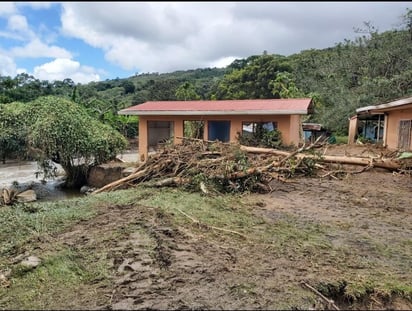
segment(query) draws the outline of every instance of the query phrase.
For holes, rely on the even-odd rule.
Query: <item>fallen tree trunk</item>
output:
[[[396,170],[401,168],[401,164],[397,160],[393,159],[369,158],[350,157],[344,156],[330,156],[326,155],[320,156],[305,154],[296,154],[296,159],[301,159],[308,158],[315,159],[321,162],[329,163],[346,164],[355,165],[370,166],[392,170]],[[271,154],[289,157],[291,153],[274,149],[266,148],[251,147],[242,145],[240,148],[245,152],[254,153]]]
[[[321,161],[328,163],[350,164],[355,165],[363,165],[367,166],[369,165],[375,167],[383,168],[391,170],[396,170],[402,167],[399,162],[395,160],[391,159],[387,159],[371,158],[370,159],[364,158],[351,157],[341,156],[322,156]],[[315,158],[315,156],[310,155],[307,157]],[[297,155],[300,156],[306,157],[305,155]]]
[[[242,145],[240,146],[240,150],[250,153],[265,154],[271,154],[283,156],[288,156],[292,153],[286,152],[288,151],[283,151],[269,148],[253,147]]]

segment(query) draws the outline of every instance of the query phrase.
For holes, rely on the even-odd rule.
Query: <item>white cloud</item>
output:
[[[226,11],[218,9],[233,6],[233,4],[225,3],[218,4],[192,3],[183,5],[182,3],[118,3],[101,3],[97,6],[93,3],[63,3],[62,26],[63,32],[67,35],[82,39],[92,46],[104,49],[107,60],[127,70],[137,70],[141,72],[156,71],[160,72],[201,67],[205,67],[222,56],[209,47],[213,45],[201,34],[205,29],[202,19],[205,18],[211,20],[207,27],[213,31],[219,27],[227,24]],[[113,16],[121,16],[121,18],[113,18]]]
[[[50,46],[45,44],[36,38],[23,47],[15,47],[10,50],[11,55],[15,57],[40,58],[38,57],[59,58],[71,58],[72,54],[65,49],[54,45]]]
[[[242,57],[227,56],[229,57],[224,57],[219,59],[215,61],[210,63],[209,67],[214,68],[214,67],[219,68],[224,68],[231,64],[234,60],[239,59]]]
[[[17,6],[28,6],[35,10],[46,9],[50,8],[54,3],[52,2],[38,1],[40,2],[17,2]]]
[[[17,73],[16,65],[11,57],[8,56],[1,53],[1,50],[0,53],[0,75],[3,76],[9,76],[14,77]]]
[[[355,37],[354,28],[362,26],[364,21],[370,21],[381,31],[387,30],[399,23],[399,16],[405,13],[409,3],[389,2],[202,2],[54,2],[0,2],[0,19],[7,19],[7,26],[0,30],[1,45],[0,56],[0,64],[2,72],[18,72],[17,65],[22,59],[48,58],[54,60],[37,67],[33,71],[43,79],[63,79],[68,77],[78,82],[98,80],[103,73],[92,67],[82,66],[86,61],[94,61],[91,55],[83,55],[84,48],[66,44],[73,44],[76,40],[61,40],[61,35],[82,40],[87,44],[102,50],[107,61],[126,70],[138,72],[162,72],[209,67],[225,67],[235,59],[266,52],[287,55],[306,49],[331,47],[338,42]],[[49,14],[55,14],[59,10],[41,11],[42,20],[37,17],[38,11],[58,5],[62,6],[61,25],[50,25],[54,18],[43,18]],[[30,16],[22,16],[23,12],[30,12]],[[76,61],[72,58],[75,52]]]
[[[162,72],[181,69],[189,69],[218,64],[220,59],[228,59],[234,55],[245,57],[255,54],[261,54],[265,49],[269,53],[288,55],[305,49],[330,47],[336,43],[355,36],[354,27],[362,26],[363,22],[371,20],[382,32],[394,26],[398,18],[408,7],[408,3],[384,2],[352,2],[348,3],[340,2],[304,2],[300,3],[286,2],[193,2],[186,3],[178,2],[131,2],[101,3],[67,2],[62,4],[63,12],[61,17],[63,34],[83,40],[94,47],[103,49],[107,60],[128,70],[137,70],[141,72]]]
[[[7,16],[16,12],[16,8],[14,3],[12,2],[0,2],[0,17],[3,16]]]
[[[5,30],[0,31],[0,37],[5,39],[9,39],[19,41],[25,41],[31,38],[35,37],[34,33],[30,30],[25,16],[16,14],[12,14],[7,17],[7,26]]]
[[[25,16],[21,15],[13,15],[9,17],[8,22],[8,27],[10,30],[19,31],[27,31],[28,29],[28,24]]]
[[[100,76],[94,68],[87,66],[83,66],[78,62],[70,59],[64,58],[59,58],[44,64],[40,66],[36,66],[33,71],[33,76],[41,80],[47,80],[51,81],[56,80],[63,80],[67,78],[72,79],[76,83],[87,83],[93,81],[100,81]]]
[[[47,24],[47,20],[38,24],[30,25],[26,16],[22,15],[18,9],[23,6],[36,10],[51,8],[49,7],[54,4],[50,2],[35,3],[16,3],[16,5],[9,3],[0,3],[0,18],[7,19],[7,26],[4,30],[0,32],[0,37],[4,38],[4,41],[7,45],[0,46],[0,75],[14,76],[23,72],[29,73],[42,80],[62,80],[70,78],[77,83],[86,83],[92,81],[99,81],[100,77],[99,72],[92,67],[81,65],[78,61],[72,60],[73,56],[71,52],[65,48],[51,43],[53,40],[46,42],[41,38],[43,33],[48,35],[49,40],[52,36],[53,32],[47,28],[57,26]],[[28,70],[24,68],[18,68],[17,63],[17,59],[37,59],[40,58],[48,58],[53,60]],[[14,44],[16,40],[22,42],[19,47]],[[37,19],[32,16],[34,21]],[[35,27],[38,30],[34,31]]]

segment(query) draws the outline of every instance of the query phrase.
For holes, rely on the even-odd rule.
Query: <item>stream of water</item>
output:
[[[61,179],[64,175],[64,171],[62,170],[61,166],[57,165],[59,178],[52,180],[46,180],[46,182],[42,181],[41,174],[38,179],[35,172],[39,170],[36,162],[26,161],[17,161],[9,160],[4,164],[0,164],[0,189],[13,187],[20,192],[29,189],[35,190],[39,201],[48,201],[64,199],[80,196],[84,196],[78,190],[72,189],[62,189],[58,186],[62,183]]]
[[[84,196],[79,190],[73,189],[61,189],[59,186],[62,182],[61,178],[65,175],[64,171],[60,165],[56,164],[57,168],[57,173],[59,177],[55,180],[47,180],[46,182],[42,182],[42,175],[40,174],[38,179],[35,173],[39,170],[36,162],[30,161],[7,160],[5,164],[0,163],[0,190],[4,188],[9,188],[11,187],[16,189],[20,192],[29,189],[33,189],[36,193],[39,201],[48,201],[64,199],[75,197]],[[117,156],[118,158],[126,162],[136,162],[138,158],[138,152],[135,148]]]

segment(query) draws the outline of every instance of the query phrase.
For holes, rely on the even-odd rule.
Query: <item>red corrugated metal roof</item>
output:
[[[311,98],[301,98],[299,99],[264,99],[242,100],[208,100],[186,101],[150,101],[121,110],[118,114],[153,115],[185,115],[192,114],[196,115],[201,114],[226,114],[224,115],[237,114],[306,114],[311,112]]]

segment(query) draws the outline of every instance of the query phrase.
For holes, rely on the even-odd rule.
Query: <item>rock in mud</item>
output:
[[[32,202],[37,200],[37,196],[35,191],[33,190],[26,190],[26,191],[19,193],[16,196],[17,201],[21,203],[25,203]]]
[[[41,259],[35,256],[29,256],[20,262],[20,266],[21,265],[26,268],[33,269],[40,265],[41,263]]]
[[[126,163],[108,163],[102,164],[91,168],[87,181],[87,184],[91,187],[99,188],[104,186],[123,177],[122,172],[128,164]]]

